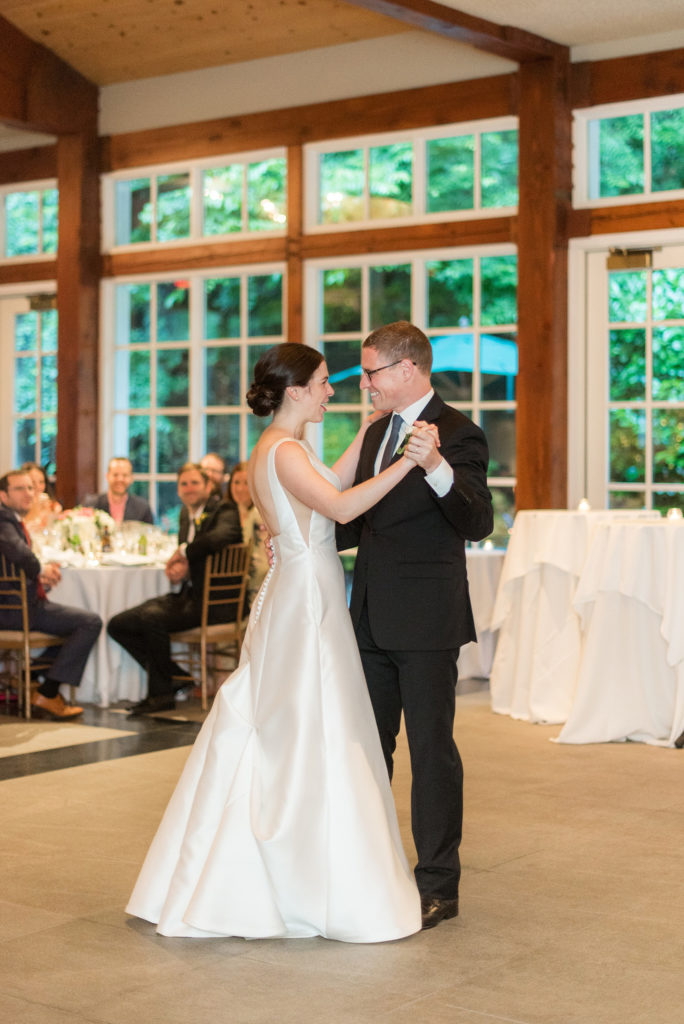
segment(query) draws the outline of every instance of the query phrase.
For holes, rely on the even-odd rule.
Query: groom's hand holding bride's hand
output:
[[[408,438],[404,454],[428,473],[434,471],[440,463],[442,458],[438,450],[441,443],[438,430],[435,424],[429,424],[424,421],[415,420],[411,433]]]

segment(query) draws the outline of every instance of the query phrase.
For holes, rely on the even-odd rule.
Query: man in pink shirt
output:
[[[133,480],[132,464],[127,457],[113,457],[109,462],[106,476],[108,487],[108,491],[98,495],[87,496],[84,505],[108,512],[118,525],[123,521],[137,521],[152,524],[154,520],[151,509],[146,499],[128,492]]]

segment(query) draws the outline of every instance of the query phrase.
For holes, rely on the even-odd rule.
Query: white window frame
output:
[[[11,256],[6,255],[6,197],[10,194],[37,191],[41,193],[52,190],[58,190],[57,179],[41,179],[36,181],[21,182],[0,186],[0,265],[35,262],[44,262],[56,259],[57,252],[41,252]],[[42,251],[43,231],[42,216],[39,220],[39,235],[40,245]],[[22,291],[28,294],[28,290],[22,287]]]
[[[289,174],[286,147],[278,147],[269,149],[230,153],[207,159],[141,166],[102,175],[102,253],[134,252],[178,247],[200,242],[205,245],[220,242],[259,238],[281,237],[287,233],[287,225],[269,230],[244,230],[218,234],[206,235],[202,233],[202,175],[204,171],[221,168],[231,164],[242,164],[245,168],[243,179],[243,223],[245,223],[247,198],[247,165],[268,159],[286,159],[286,174]],[[151,225],[151,241],[116,244],[116,185],[122,182],[138,180],[142,178],[150,178],[151,198],[155,212],[155,216]],[[178,173],[188,173],[190,193],[190,233],[184,237],[160,242],[156,240],[156,182],[157,177]]]
[[[573,113],[573,145],[574,155],[573,208],[589,208],[673,201],[684,198],[684,189],[651,191],[651,180],[650,114],[654,112],[684,108],[684,93],[673,95],[576,109]],[[618,196],[593,198],[589,196],[590,161],[589,126],[591,121],[632,115],[641,114],[644,118],[644,172],[645,186],[643,192]]]
[[[304,229],[307,234],[360,230],[427,223],[477,219],[515,215],[518,206],[498,207],[481,207],[480,200],[481,164],[480,159],[481,148],[480,139],[482,134],[499,131],[518,130],[519,124],[517,116],[505,117],[434,126],[429,128],[332,139],[304,145],[304,172],[305,184]],[[370,148],[408,141],[413,145],[413,168],[412,213],[406,216],[389,218],[369,218],[357,221],[347,221],[337,224],[318,224],[318,215],[320,194],[319,159],[323,154],[354,149],[363,149],[366,169],[368,164],[368,156]],[[426,142],[443,138],[453,138],[474,135],[476,140],[474,158],[474,206],[472,210],[454,210],[431,213],[425,211],[426,153]],[[367,176],[363,199],[368,207],[368,184]]]

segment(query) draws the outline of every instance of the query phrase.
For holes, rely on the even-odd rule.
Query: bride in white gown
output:
[[[415,464],[405,455],[370,482],[351,488],[362,434],[335,465],[339,477],[320,462],[303,438],[305,423],[321,421],[332,390],[321,354],[306,346],[287,343],[269,350],[257,365],[247,401],[258,415],[274,414],[273,423],[264,431],[250,459],[250,488],[272,538],[274,563],[254,603],[238,669],[220,687],[150,848],[127,908],[129,913],[156,923],[158,932],[168,936],[323,937],[352,942],[377,942],[404,937],[421,929],[420,898],[402,848],[394,805],[345,597],[343,573],[335,545],[334,520],[348,521],[382,498]]]

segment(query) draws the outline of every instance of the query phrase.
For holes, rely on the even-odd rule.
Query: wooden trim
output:
[[[684,48],[666,51],[633,55],[599,61],[578,63],[571,66],[571,80],[570,99],[572,108],[580,109],[597,105],[663,96],[684,92]]]
[[[287,194],[288,238],[286,314],[287,340],[300,343],[303,339],[303,264],[301,251],[304,205],[303,151],[300,144],[288,148],[288,189]]]
[[[587,237],[591,235],[638,231],[651,231],[684,227],[684,199],[677,200],[586,209],[572,210],[569,221],[569,237]]]
[[[558,57],[566,60],[570,59],[568,48],[536,35],[514,27],[500,25],[430,0],[347,0],[347,2],[385,16],[392,17],[423,31],[427,31],[499,56],[523,63],[544,58]]]
[[[101,141],[101,169],[103,173],[148,165],[217,156],[254,149],[300,145],[308,142],[380,132],[411,129],[442,124],[510,115],[516,112],[518,87],[515,73],[448,84],[315,104],[221,119],[103,137]]]
[[[34,42],[4,18],[0,17],[0,120],[28,129],[57,135],[85,130],[96,131],[98,102],[98,88],[44,46]]]
[[[0,285],[24,284],[36,281],[47,281],[56,279],[57,267],[56,258],[38,261],[0,264]]]
[[[53,146],[37,147],[20,150],[8,151],[0,153],[0,185],[7,185],[20,184],[25,181],[30,181],[57,178],[57,146]]]
[[[181,270],[192,270],[222,266],[236,266],[241,264],[283,262],[287,257],[287,238],[261,238],[257,236],[243,241],[201,243],[164,249],[153,249],[107,254],[101,258],[101,274],[102,278],[155,273],[161,274]]]

